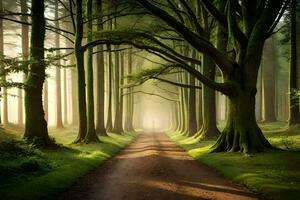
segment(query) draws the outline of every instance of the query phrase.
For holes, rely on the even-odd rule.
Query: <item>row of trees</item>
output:
[[[7,20],[21,25],[22,47],[22,61],[12,58],[3,57],[3,74],[7,75],[11,72],[24,71],[24,82],[18,85],[24,89],[25,111],[25,129],[24,138],[31,142],[44,146],[53,145],[47,130],[48,107],[48,85],[46,69],[55,66],[56,94],[56,126],[61,129],[67,117],[67,86],[66,70],[70,71],[71,80],[72,112],[72,123],[79,126],[79,133],[75,142],[99,142],[97,135],[106,135],[109,130],[118,133],[133,131],[133,94],[121,95],[124,89],[119,86],[124,83],[125,74],[131,73],[134,63],[132,48],[127,46],[121,46],[103,45],[84,47],[85,44],[93,41],[93,31],[116,28],[119,22],[112,10],[116,6],[108,1],[106,5],[101,1],[87,1],[82,5],[82,1],[74,2],[61,1],[57,0],[51,1],[29,1],[23,0],[18,3],[22,12],[14,12],[9,9],[11,2],[4,2],[7,9],[3,9],[0,21]],[[19,102],[18,106],[19,124],[23,123],[22,108],[22,89],[19,89],[18,96]],[[14,87],[17,83],[3,80],[3,102],[7,101],[6,87]],[[4,109],[3,124],[8,124],[7,111]],[[105,86],[107,86],[107,102],[108,106],[105,110]],[[61,81],[61,71],[64,71],[64,82]],[[62,106],[62,86],[63,84],[64,105]],[[107,109],[107,124],[105,127],[105,113]],[[62,120],[62,107],[64,108],[64,120]],[[107,78],[104,71],[108,71]],[[123,123],[123,116],[127,119]],[[55,44],[50,44],[53,39]],[[49,18],[52,14],[55,18]],[[3,33],[3,26],[0,31]],[[9,107],[4,104],[4,108]]]
[[[265,121],[275,120],[274,113],[274,94],[267,94],[267,91],[274,91],[274,86],[268,78],[272,78],[272,74],[264,75],[264,70],[269,71],[268,66],[276,67],[274,63],[263,63],[263,70],[260,69],[264,46],[267,50],[269,45],[264,42],[273,35],[280,20],[285,13],[291,17],[291,49],[292,55],[296,52],[295,15],[296,0],[243,1],[229,0],[224,1],[196,0],[189,1],[183,0],[173,0],[162,2],[143,0],[85,1],[79,0],[66,2],[57,0],[55,5],[60,4],[55,10],[62,6],[64,16],[55,15],[54,21],[63,21],[69,25],[61,28],[57,22],[51,26],[45,23],[44,11],[34,9],[35,4],[39,7],[44,7],[44,1],[31,1],[31,61],[26,79],[25,90],[26,130],[24,136],[32,142],[36,137],[40,138],[43,144],[48,145],[46,124],[44,118],[42,102],[42,89],[45,78],[45,69],[46,65],[44,57],[44,31],[34,32],[35,27],[51,30],[65,38],[70,43],[63,48],[69,51],[74,51],[77,76],[78,110],[79,135],[76,141],[97,141],[96,130],[100,133],[111,130],[122,133],[123,123],[127,128],[132,129],[132,118],[133,96],[129,95],[126,106],[130,114],[125,118],[126,122],[122,122],[123,101],[122,86],[125,74],[130,74],[132,70],[132,47],[144,50],[155,55],[162,61],[157,68],[150,70],[145,70],[130,76],[131,83],[124,83],[132,87],[137,86],[150,79],[178,86],[177,102],[174,106],[173,122],[178,130],[200,139],[219,135],[219,139],[213,148],[215,152],[228,151],[254,152],[272,148],[257,125],[257,119],[263,112]],[[291,56],[290,89],[290,117],[289,121],[291,125],[297,123],[298,106],[295,106],[297,78],[294,73],[297,67],[296,57]],[[216,125],[216,107],[215,90],[226,96],[226,128],[220,133]],[[104,83],[108,86],[107,124],[104,128]],[[94,119],[94,84],[96,88],[97,120]],[[263,97],[265,103],[262,110],[255,112],[255,104],[262,105],[259,100]],[[255,100],[258,85],[265,95],[259,92],[260,98]],[[93,65],[93,54],[97,57],[96,74]],[[104,66],[107,67],[107,80],[104,82]],[[56,74],[57,83],[60,78],[58,70]],[[130,88],[125,90],[130,94],[134,91]],[[128,58],[128,66],[124,67],[126,63],[124,57]],[[61,54],[57,52],[56,59],[60,59]],[[128,48],[126,56],[122,48]],[[57,45],[53,50],[62,50]],[[108,56],[104,65],[104,54]],[[290,4],[290,13],[286,11]],[[266,57],[266,62],[271,60]],[[114,127],[112,124],[114,116]],[[24,12],[19,15],[24,16]]]

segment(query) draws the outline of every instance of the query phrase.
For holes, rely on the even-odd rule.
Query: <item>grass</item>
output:
[[[100,137],[102,143],[98,144],[81,145],[71,144],[75,137],[77,132],[74,127],[67,127],[63,129],[56,129],[50,128],[49,135],[55,138],[56,142],[65,145],[61,148],[56,150],[39,150],[19,140],[21,129],[12,126],[5,129],[1,128],[0,133],[0,187],[1,199],[27,200],[44,199],[55,199],[59,192],[63,191],[74,183],[77,179],[98,166],[106,160],[110,158],[131,142],[137,134],[130,134],[120,135],[111,133],[107,136]]]
[[[226,177],[231,179],[235,182],[245,185],[253,191],[259,193],[268,198],[275,199],[283,199],[287,200],[291,199],[300,199],[300,172],[299,168],[300,164],[300,152],[298,151],[300,148],[300,128],[296,127],[290,131],[286,129],[286,123],[280,122],[275,123],[261,124],[260,125],[265,135],[272,144],[286,150],[284,151],[276,151],[247,155],[243,155],[239,153],[209,153],[211,145],[214,144],[214,140],[211,140],[199,142],[182,136],[178,133],[170,132],[168,134],[171,138],[173,140],[186,150],[191,156],[201,161],[207,165],[214,168],[222,173]]]

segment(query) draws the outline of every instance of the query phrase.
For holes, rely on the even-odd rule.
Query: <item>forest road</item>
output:
[[[60,200],[194,200],[209,199],[232,200],[247,200],[260,198],[255,194],[250,192],[245,188],[234,184],[210,168],[200,162],[195,160],[173,142],[163,133],[143,133],[130,145],[116,156],[82,178],[73,186],[59,197]]]

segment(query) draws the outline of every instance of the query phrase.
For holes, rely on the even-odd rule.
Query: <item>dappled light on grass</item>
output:
[[[63,129],[50,129],[50,135],[56,139],[56,142],[64,144],[66,148],[60,148],[53,150],[42,150],[42,151],[33,149],[34,151],[14,157],[9,155],[10,159],[1,159],[0,168],[0,191],[4,199],[22,199],[26,200],[45,199],[53,199],[55,194],[71,185],[75,180],[119,152],[119,150],[131,142],[131,141],[137,134],[135,133],[120,135],[110,133],[109,136],[100,137],[102,143],[85,145],[75,144],[71,143],[77,133],[77,129],[73,127],[68,127]],[[3,135],[7,135],[4,137],[15,138],[21,137],[19,130],[12,127],[11,129],[11,133],[0,133],[0,140]],[[2,168],[7,170],[3,172]]]
[[[235,181],[244,184],[252,190],[258,192],[275,199],[298,199],[300,194],[300,171],[299,173],[300,159],[299,154],[296,150],[300,148],[300,138],[298,134],[290,134],[286,131],[277,131],[278,127],[281,127],[285,123],[279,122],[278,123],[266,124],[261,124],[262,129],[268,132],[264,134],[274,146],[285,149],[290,149],[293,151],[282,151],[280,150],[248,155],[242,155],[239,153],[210,153],[210,146],[215,143],[213,140],[203,141],[197,143],[191,143],[183,136],[179,137],[177,133],[168,132],[168,135],[188,152],[191,156],[200,160],[209,166],[215,168],[226,176]]]

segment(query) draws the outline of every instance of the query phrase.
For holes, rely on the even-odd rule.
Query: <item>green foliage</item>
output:
[[[50,129],[50,134],[58,143],[62,143],[66,146],[57,149],[43,150],[39,150],[30,145],[26,144],[25,142],[14,139],[15,137],[6,133],[0,134],[0,139],[3,141],[0,146],[1,151],[0,155],[6,155],[0,157],[0,191],[3,199],[12,199],[16,200],[21,199],[25,200],[46,199],[56,199],[56,195],[70,186],[79,178],[105,161],[120,151],[124,147],[132,141],[136,134],[126,134],[122,135],[109,133],[109,136],[100,136],[102,143],[85,145],[71,144],[76,136],[77,131],[74,127],[69,127],[64,129]],[[18,131],[12,132],[18,136]],[[14,154],[15,151],[19,153]]]
[[[168,64],[164,65],[161,65],[157,67],[151,68],[145,68],[140,70],[135,73],[130,74],[126,76],[129,82],[128,84],[123,86],[123,88],[130,87],[143,84],[144,83],[149,80],[159,76],[166,75],[171,73],[176,69],[177,69],[176,65],[172,64]]]
[[[214,144],[214,140],[203,141],[199,143],[194,140],[189,140],[177,133],[169,133],[170,137],[187,151],[191,156],[216,169],[229,178],[238,183],[245,185],[253,191],[259,193],[272,199],[300,199],[300,173],[298,169],[300,164],[299,152],[294,150],[300,150],[300,141],[299,128],[292,133],[285,129],[286,123],[261,124],[261,128],[265,130],[265,135],[271,143],[277,147],[289,150],[290,151],[280,151],[280,150],[248,155],[243,155],[239,153],[209,153],[210,147]]]

